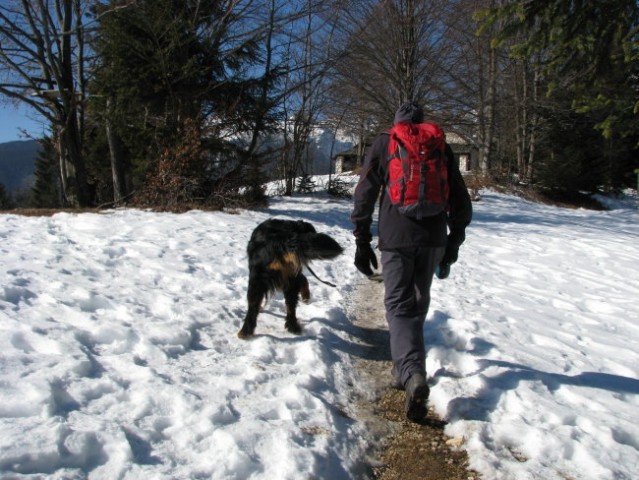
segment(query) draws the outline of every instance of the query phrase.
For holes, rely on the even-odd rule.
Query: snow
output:
[[[51,217],[0,216],[0,478],[103,479],[232,479],[363,478],[371,441],[353,398],[354,361],[348,350],[349,320],[345,304],[364,279],[352,265],[354,250],[349,220],[350,202],[317,195],[273,199],[268,209],[235,213],[192,211],[181,215],[116,209],[100,214],[58,214]],[[639,438],[636,416],[639,403],[639,213],[635,199],[609,211],[570,210],[542,205],[484,190],[464,246],[448,280],[434,280],[431,308],[425,328],[432,407],[449,422],[445,430],[468,451],[471,466],[488,479],[632,479],[639,470]],[[341,259],[312,265],[318,276],[338,285],[334,289],[311,278],[312,302],[297,309],[304,333],[295,337],[284,330],[283,297],[276,294],[259,317],[255,338],[246,342],[235,337],[244,315],[247,278],[246,243],[254,226],[271,216],[311,221],[319,231],[331,235],[347,249]]]

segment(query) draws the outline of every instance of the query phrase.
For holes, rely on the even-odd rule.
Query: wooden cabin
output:
[[[462,174],[478,170],[478,150],[476,146],[459,135],[453,132],[448,131],[446,134],[446,141],[451,147],[459,163],[460,170]],[[335,173],[340,174],[354,170],[358,165],[358,153],[360,150],[359,145],[355,145],[348,150],[336,154],[333,158],[335,165]],[[372,138],[364,144],[364,151],[367,151],[374,139]],[[363,163],[363,155],[361,160]]]

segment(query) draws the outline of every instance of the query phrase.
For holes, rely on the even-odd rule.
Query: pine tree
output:
[[[255,60],[258,42],[235,23],[240,21],[241,15],[230,15],[224,2],[217,0],[142,0],[119,7],[119,2],[112,0],[100,4],[96,11],[100,26],[93,42],[99,65],[92,87],[94,115],[102,118],[107,129],[114,172],[118,167],[126,170],[127,184],[136,191],[166,183],[157,176],[183,177],[185,172],[197,176],[191,179],[198,184],[206,183],[217,174],[213,165],[197,169],[184,165],[184,160],[175,155],[184,150],[184,132],[201,132],[202,140],[189,138],[189,156],[200,168],[202,164],[191,147],[201,142],[201,156],[233,158],[233,146],[221,136],[230,132],[238,133],[248,130],[244,113],[252,111],[257,93],[254,83],[244,77],[249,64]],[[209,129],[204,140],[204,128],[207,115],[215,118],[215,127]],[[144,194],[146,199],[153,197],[146,190]],[[118,145],[114,149],[112,139]]]
[[[13,208],[13,202],[12,200],[6,191],[5,187],[1,182],[0,184],[0,210],[6,210],[12,208]]]
[[[304,173],[299,180],[297,187],[297,193],[312,193],[315,189],[315,182],[309,174]]]
[[[45,138],[42,142],[42,148],[37,155],[35,166],[35,183],[31,190],[30,198],[29,202],[31,207],[40,208],[56,208],[61,207],[60,176],[54,147],[50,138]]]
[[[514,58],[523,65],[534,65],[534,81],[528,87],[529,92],[539,91],[519,127],[518,132],[530,133],[535,138],[534,151],[536,174],[528,180],[539,180],[542,185],[566,193],[577,193],[601,188],[614,189],[634,184],[632,171],[639,165],[639,129],[637,91],[639,87],[639,66],[637,26],[639,22],[639,4],[634,0],[612,0],[604,2],[550,0],[543,2],[523,1],[497,2],[494,8],[481,11],[478,17],[482,19],[484,29],[491,25],[495,33],[494,45],[508,46]]]
[[[537,55],[543,58],[544,73],[550,93],[559,90],[567,90],[573,94],[573,106],[577,111],[592,112],[601,118],[597,125],[607,139],[616,136],[639,137],[639,121],[637,115],[639,104],[636,93],[639,88],[639,37],[636,32],[639,21],[639,3],[635,0],[609,0],[604,2],[552,0],[542,2],[526,1],[503,2],[497,7],[483,11],[481,15],[486,25],[504,22],[495,42],[502,42],[509,39],[516,41],[511,50],[517,57],[530,59]]]

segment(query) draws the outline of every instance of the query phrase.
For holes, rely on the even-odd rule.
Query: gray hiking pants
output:
[[[390,336],[391,358],[403,385],[413,373],[425,373],[425,350],[423,328],[430,302],[430,290],[435,270],[443,257],[445,251],[445,247],[416,247],[381,251],[385,292],[384,301]]]

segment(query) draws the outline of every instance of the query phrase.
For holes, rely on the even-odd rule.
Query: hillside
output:
[[[9,193],[14,193],[17,191],[28,188],[33,180],[35,160],[40,147],[37,141],[33,140],[27,141],[15,141],[0,144],[0,181]]]

